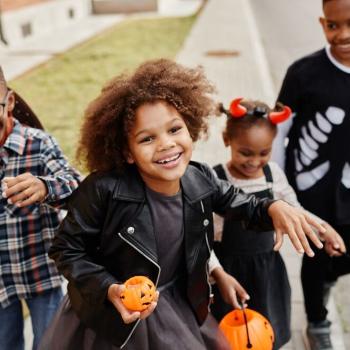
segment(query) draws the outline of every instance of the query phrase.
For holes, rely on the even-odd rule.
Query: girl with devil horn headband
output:
[[[219,178],[229,181],[245,192],[261,198],[281,199],[295,206],[300,207],[294,191],[287,181],[286,177],[276,163],[270,162],[272,144],[277,132],[276,125],[288,119],[292,113],[290,108],[279,103],[273,111],[265,103],[238,98],[232,101],[228,111],[221,104],[220,109],[228,118],[223,135],[223,139],[226,146],[231,148],[231,159],[225,164],[220,164],[214,167]],[[284,263],[280,254],[273,250],[274,240],[274,231],[268,231],[263,234],[247,229],[241,223],[228,218],[215,217],[215,241],[214,250],[224,269],[240,281],[250,296],[249,307],[263,314],[271,323],[275,333],[275,340],[274,349],[278,349],[290,339],[290,287]],[[331,255],[337,255],[345,249],[343,241],[334,229],[317,217],[316,218],[327,230],[322,238],[326,240],[326,251]],[[214,291],[214,303],[212,309],[214,316],[219,320],[232,309],[227,303],[230,297],[217,287]]]

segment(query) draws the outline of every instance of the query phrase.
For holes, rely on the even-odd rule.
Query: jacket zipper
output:
[[[213,296],[212,291],[212,287],[210,283],[209,268],[208,264],[210,259],[211,251],[208,239],[207,232],[206,230],[205,235],[206,244],[208,249],[209,255],[209,257],[206,262],[206,272],[207,282],[209,289],[209,302],[207,308],[208,308],[208,312],[210,312],[210,308],[211,300]],[[204,206],[202,201],[200,201],[201,205],[202,212],[205,213]]]
[[[206,268],[207,283],[209,288],[209,299],[208,308],[208,312],[210,312],[210,307],[213,296],[211,283],[210,282],[209,267],[209,263],[211,252],[208,240],[207,233],[206,231],[205,237],[207,246],[209,253],[209,259],[207,259]]]
[[[124,237],[122,235],[119,231],[118,233],[119,237],[137,251],[158,268],[158,274],[157,279],[155,284],[156,288],[157,288],[160,275],[161,271],[161,267],[154,261],[150,258],[137,247],[132,243]],[[123,348],[127,343],[131,337],[135,330],[141,320],[139,318],[125,341],[120,347],[120,349],[124,349]]]

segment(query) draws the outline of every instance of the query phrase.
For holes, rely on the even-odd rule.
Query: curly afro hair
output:
[[[135,121],[135,113],[138,107],[146,103],[153,103],[160,100],[173,105],[182,116],[188,128],[194,142],[198,140],[202,134],[207,134],[207,118],[213,114],[217,114],[216,105],[210,95],[215,92],[213,85],[208,81],[200,67],[193,69],[185,67],[173,61],[165,59],[159,59],[146,62],[137,68],[132,75],[120,75],[111,80],[102,90],[100,94],[87,108],[81,131],[81,135],[77,151],[77,159],[90,171],[105,171],[114,169],[121,173],[126,165],[124,154],[127,149],[129,132]]]

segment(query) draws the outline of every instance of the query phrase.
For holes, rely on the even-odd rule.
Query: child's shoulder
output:
[[[108,171],[95,171],[86,176],[79,186],[78,190],[77,190],[75,195],[78,196],[81,194],[85,196],[92,196],[92,195],[100,197],[100,199],[109,197],[111,195],[116,198],[117,198],[121,188],[122,179],[127,177],[117,173],[115,170],[110,170]],[[130,186],[132,179],[130,176],[128,180]],[[125,184],[124,188],[127,186]]]
[[[286,177],[285,173],[284,172],[281,167],[277,163],[273,161],[269,161],[268,164],[270,168],[272,176],[274,182],[279,180],[281,179],[285,179]]]
[[[205,177],[210,177],[215,176],[214,173],[214,171],[208,164],[195,161],[190,161],[188,168],[188,171],[191,172],[195,173],[200,174]]]
[[[21,128],[21,133],[24,137],[25,139],[30,140],[43,140],[52,139],[53,137],[48,133],[41,129],[34,128],[23,124],[19,124],[19,128]]]
[[[324,48],[317,51],[302,57],[292,63],[288,69],[290,73],[293,72],[298,73],[302,73],[311,69],[313,70],[323,65],[323,64],[327,58],[326,52]]]
[[[17,120],[15,118],[13,130],[10,135],[10,143],[27,151],[32,152],[43,152],[43,146],[49,149],[53,149],[56,147],[57,143],[49,134],[44,131],[40,129],[33,128],[26,125],[22,124]]]
[[[228,178],[226,174],[225,165],[223,163],[219,163],[215,165],[212,168],[217,176],[221,179],[227,180],[227,178]]]
[[[195,161],[190,161],[187,169],[182,179],[182,184],[186,183],[190,186],[195,186],[203,190],[205,189],[209,190],[209,192],[215,188],[215,182],[217,178],[214,171],[208,164]]]

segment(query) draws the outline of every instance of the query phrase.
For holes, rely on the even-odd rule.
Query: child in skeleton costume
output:
[[[263,314],[271,322],[275,335],[274,349],[278,349],[290,339],[290,312],[291,304],[290,299],[291,293],[285,266],[280,254],[273,250],[274,240],[274,230],[268,231],[263,234],[247,229],[242,222],[237,222],[228,217],[223,218],[215,216],[215,228],[216,242],[214,248],[215,252],[225,271],[229,273],[240,281],[250,296],[249,307]],[[294,191],[288,183],[284,173],[276,163],[269,161],[271,155],[272,143],[276,134],[276,124],[287,119],[291,113],[288,107],[277,106],[278,111],[271,111],[265,103],[239,99],[235,99],[231,104],[229,112],[222,108],[228,117],[223,137],[225,146],[231,148],[231,159],[225,164],[219,164],[213,168],[220,179],[228,180],[236,187],[248,193],[260,198],[281,199],[295,206],[300,207]],[[219,288],[214,288],[214,303],[211,311],[219,321],[231,308],[220,295]],[[344,245],[340,237],[328,224],[317,218],[328,229],[323,238],[327,241],[336,242],[335,247],[344,250]],[[329,253],[340,254],[334,250],[334,245],[326,244]]]
[[[329,0],[323,2],[324,18],[320,19],[328,43],[327,47],[300,59],[289,66],[277,100],[290,106],[294,113],[294,118],[288,123],[281,125],[275,145],[273,158],[283,167],[290,183],[295,190],[299,200],[304,207],[328,221],[342,236],[348,248],[350,241],[350,102],[349,94],[350,88],[350,0]],[[308,325],[308,334],[312,348],[331,349],[326,304],[330,289],[339,276],[350,272],[350,260],[346,256],[331,258],[322,251],[318,251],[316,259],[311,260],[304,256],[301,274]],[[286,138],[289,140],[287,148],[284,147]]]

